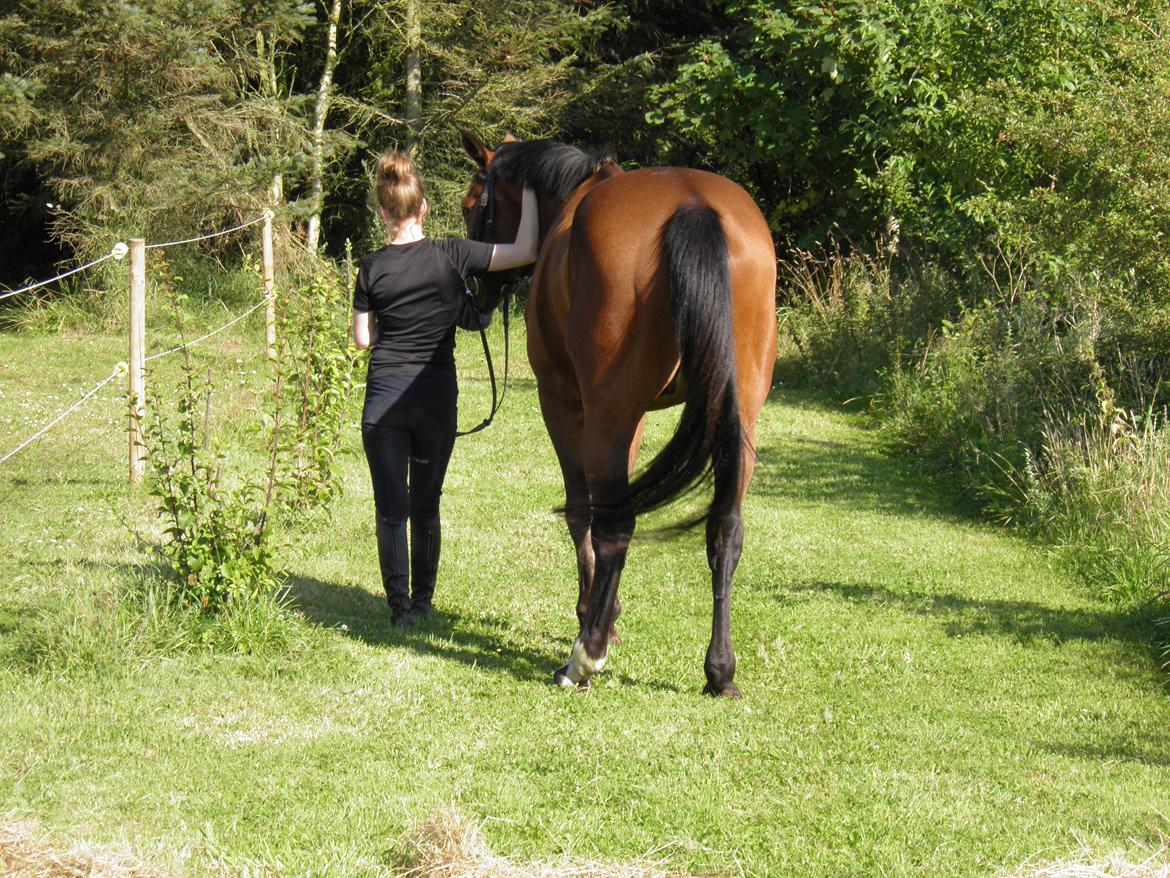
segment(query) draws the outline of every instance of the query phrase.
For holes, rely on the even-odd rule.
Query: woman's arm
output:
[[[511,244],[495,244],[488,271],[495,271],[527,265],[536,260],[539,229],[539,220],[536,196],[534,191],[526,187],[523,191],[520,220],[515,242]]]
[[[352,318],[352,332],[356,347],[364,350],[370,347],[375,338],[374,313],[354,310]]]

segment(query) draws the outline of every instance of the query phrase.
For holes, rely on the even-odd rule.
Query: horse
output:
[[[712,633],[704,661],[705,695],[741,697],[734,680],[736,661],[731,639],[731,584],[743,547],[742,502],[754,471],[756,422],[770,389],[777,349],[776,258],[770,228],[753,199],[737,183],[711,172],[681,168],[622,169],[611,157],[592,155],[562,142],[507,140],[490,150],[469,130],[461,129],[462,146],[477,168],[461,205],[470,238],[494,242],[514,240],[523,186],[536,191],[539,214],[539,249],[526,305],[527,351],[536,381],[542,415],[562,471],[565,494],[563,511],[576,552],[578,573],[577,634],[568,661],[553,674],[555,684],[583,690],[606,663],[620,608],[618,585],[637,517],[705,483],[714,482],[711,502],[701,515],[678,524],[679,529],[704,524],[713,595]],[[648,410],[681,403],[683,408],[673,437],[637,477],[632,476]],[[491,305],[506,278],[489,277],[483,294]]]

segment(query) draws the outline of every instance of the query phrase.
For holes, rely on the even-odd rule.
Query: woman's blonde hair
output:
[[[389,216],[393,227],[389,231],[393,237],[397,225],[407,218],[418,213],[422,208],[425,196],[422,183],[416,172],[414,164],[408,155],[388,149],[378,161],[376,188],[379,203]]]

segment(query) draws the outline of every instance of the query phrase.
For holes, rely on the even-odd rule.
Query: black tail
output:
[[[704,483],[715,474],[715,496],[705,513],[676,525],[687,529],[731,508],[736,501],[742,465],[742,429],[736,391],[736,373],[727,242],[718,214],[708,206],[680,205],[664,227],[661,241],[670,276],[672,314],[687,390],[680,421],[670,441],[631,484],[626,495],[605,505],[617,509],[626,506],[636,515],[660,507]]]

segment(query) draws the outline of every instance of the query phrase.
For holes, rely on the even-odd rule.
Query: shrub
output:
[[[335,458],[353,385],[357,353],[349,341],[349,327],[344,318],[349,312],[348,287],[337,270],[321,267],[281,296],[280,343],[281,380],[284,385],[276,417],[274,441],[287,463],[281,474],[284,510],[300,515],[327,507],[342,489]]]
[[[857,250],[845,255],[835,241],[816,252],[796,250],[780,263],[781,306],[780,317],[783,327],[779,373],[783,379],[825,390],[844,397],[873,394],[882,387],[884,371],[915,360],[936,326],[956,311],[957,299],[953,283],[932,265],[894,270],[895,244],[892,235],[866,252]]]
[[[339,282],[327,276],[315,275],[287,296],[270,411],[256,431],[262,447],[253,449],[252,459],[261,458],[264,464],[248,466],[248,449],[238,449],[232,455],[212,441],[209,422],[211,388],[195,375],[186,346],[174,417],[164,418],[161,404],[145,430],[150,491],[157,499],[165,526],[163,550],[182,602],[212,612],[232,612],[241,600],[252,602],[273,594],[282,580],[275,529],[325,505],[341,490],[333,458],[352,381],[353,355],[349,352]],[[181,338],[184,330],[176,278],[163,258],[155,266],[158,285],[167,291]]]

